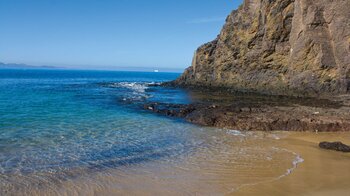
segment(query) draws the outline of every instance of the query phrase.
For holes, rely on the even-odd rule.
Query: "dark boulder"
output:
[[[346,145],[341,142],[321,142],[319,145],[320,148],[329,150],[333,150],[343,152],[350,152],[350,146]]]

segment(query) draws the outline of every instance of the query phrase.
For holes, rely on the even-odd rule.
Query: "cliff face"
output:
[[[217,38],[213,41],[203,45],[196,52],[192,64],[179,79],[175,81],[175,85],[186,86],[224,87],[240,90],[255,91],[272,94],[313,96],[327,94],[338,94],[350,92],[350,0],[245,0],[238,10],[233,11],[227,18],[223,29]]]

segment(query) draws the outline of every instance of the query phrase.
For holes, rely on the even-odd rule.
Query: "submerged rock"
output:
[[[313,96],[349,93],[350,87],[350,0],[339,0],[335,1],[325,0],[244,0],[243,5],[229,15],[221,32],[215,40],[200,47],[195,53],[192,64],[179,79],[171,83],[171,85],[187,87],[209,87],[216,88],[220,87],[246,91],[253,91],[271,94],[306,96]]]
[[[333,150],[343,152],[350,152],[350,146],[346,145],[341,142],[321,142],[319,145],[320,148],[329,150]]]

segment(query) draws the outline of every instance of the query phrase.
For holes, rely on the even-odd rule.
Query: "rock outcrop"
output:
[[[350,107],[345,105],[334,107],[324,107],[305,105],[297,105],[293,103],[285,105],[281,105],[281,103],[271,103],[267,104],[262,102],[254,103],[250,101],[239,101],[228,105],[224,104],[219,105],[215,104],[205,103],[180,104],[158,103],[150,103],[143,105],[145,109],[164,116],[182,118],[188,122],[204,126],[227,128],[236,130],[251,131],[304,131],[327,132],[350,131]]]
[[[200,47],[196,52],[192,64],[179,79],[172,84],[187,87],[223,87],[237,90],[261,92],[270,94],[308,96],[313,96],[350,93],[350,0],[244,0],[243,5],[229,15],[221,32],[215,40]]]
[[[330,150],[338,151],[343,152],[348,152],[349,154],[350,150],[350,146],[346,145],[341,142],[321,142],[319,145],[320,148]]]

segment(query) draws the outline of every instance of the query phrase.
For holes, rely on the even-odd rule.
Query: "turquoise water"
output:
[[[172,102],[186,102],[186,96],[178,90],[165,90],[160,87],[147,87],[151,84],[175,79],[179,74],[166,73],[116,72],[92,71],[63,71],[41,70],[1,70],[0,76],[0,174],[25,174],[35,172],[60,172],[77,167],[85,167],[89,169],[99,169],[149,160],[176,154],[186,150],[190,149],[185,130],[177,128],[177,124],[185,124],[180,122],[175,122],[146,113],[139,108],[144,101],[166,100]]]
[[[159,174],[157,178],[163,177],[167,180],[174,178],[174,168],[182,168],[180,172],[186,171],[183,175],[188,174],[190,179],[197,175],[189,173],[205,167],[208,172],[204,172],[195,179],[202,178],[202,182],[210,178],[213,182],[220,181],[211,179],[215,173],[227,174],[228,179],[232,178],[233,173],[237,173],[250,179],[249,169],[271,169],[271,165],[255,164],[248,164],[252,161],[261,160],[266,162],[266,157],[273,157],[285,152],[263,143],[259,146],[256,135],[244,134],[237,131],[208,128],[202,128],[186,123],[179,119],[171,119],[155,115],[142,109],[143,103],[156,101],[172,103],[188,103],[192,101],[190,95],[183,90],[159,87],[158,83],[175,79],[180,74],[172,73],[157,73],[93,71],[43,70],[0,70],[0,194],[15,194],[19,192],[36,195],[32,190],[50,189],[55,184],[55,190],[62,190],[59,184],[81,178],[87,174],[97,175],[103,173],[111,175],[111,171],[120,168],[139,167],[151,164],[149,168],[141,171],[151,173],[157,173],[159,168],[165,167],[167,171],[173,171],[170,175]],[[281,175],[293,160],[280,155],[281,159],[276,158],[274,169],[281,167]],[[136,191],[143,186],[131,179]],[[123,170],[128,178],[132,178],[134,174]],[[226,163],[236,163],[231,167],[227,168]],[[125,180],[117,183],[122,186]],[[156,170],[149,169],[157,165]],[[208,161],[215,157],[215,162]],[[204,163],[210,163],[211,165],[200,165]],[[187,188],[179,188],[181,192]],[[175,184],[172,180],[169,184]],[[93,180],[98,182],[102,180]]]

